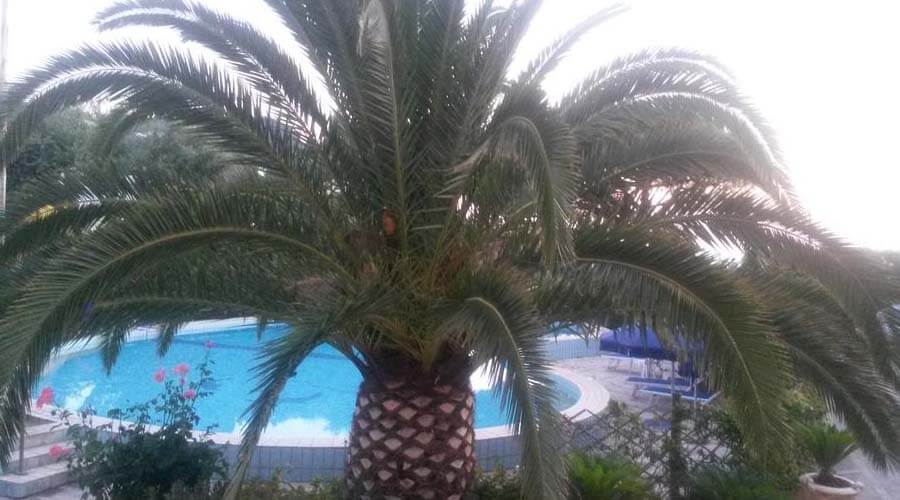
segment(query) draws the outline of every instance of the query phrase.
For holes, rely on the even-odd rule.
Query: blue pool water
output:
[[[98,415],[105,416],[110,409],[122,408],[149,400],[160,392],[162,386],[153,380],[154,372],[164,367],[171,378],[172,368],[181,362],[195,368],[208,354],[212,363],[214,385],[211,396],[197,401],[198,412],[201,417],[200,428],[216,424],[217,432],[239,432],[242,424],[242,414],[253,398],[254,382],[250,373],[262,344],[257,340],[255,327],[230,329],[176,337],[167,355],[161,359],[156,353],[156,341],[138,341],[125,344],[111,373],[107,377],[98,352],[87,352],[70,357],[47,372],[38,388],[52,387],[55,393],[56,404],[74,410],[90,405]],[[287,384],[266,431],[267,436],[305,437],[345,436],[348,432],[361,375],[348,359],[331,347],[325,346],[316,349]],[[476,428],[506,424],[498,402],[482,379],[475,378],[472,383],[476,393]],[[578,387],[565,379],[554,377],[559,396],[558,408],[570,407],[579,397]],[[276,326],[267,329],[262,339],[263,343],[285,333],[285,328]],[[211,340],[215,345],[209,349],[204,345]],[[195,369],[187,377],[196,380]]]

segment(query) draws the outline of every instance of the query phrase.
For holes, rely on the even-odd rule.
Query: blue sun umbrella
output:
[[[613,352],[633,358],[656,359],[674,361],[677,357],[674,352],[664,346],[654,330],[650,328],[643,329],[629,326],[625,326],[600,334],[600,349]]]
[[[647,359],[670,360],[676,359],[675,353],[663,346],[654,330],[650,329],[631,328],[626,326],[600,334],[600,344],[601,350],[613,352],[630,357]]]
[[[650,328],[643,329],[631,326],[625,326],[605,332],[600,335],[600,347],[601,351],[614,352],[624,356],[643,359],[668,360],[674,363],[678,358],[676,352],[664,346],[656,332]],[[701,346],[682,337],[678,337],[675,341],[689,353],[689,358],[695,358],[694,354],[699,354]],[[680,376],[694,377],[692,362],[681,363]]]

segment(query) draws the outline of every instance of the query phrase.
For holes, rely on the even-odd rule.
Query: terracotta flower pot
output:
[[[817,484],[814,480],[816,473],[808,473],[800,477],[801,488],[800,495],[800,500],[846,500],[856,498],[864,488],[862,484],[841,476],[834,476],[847,482],[847,486],[843,487],[834,487]]]

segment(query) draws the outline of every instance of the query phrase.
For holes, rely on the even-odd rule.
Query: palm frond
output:
[[[793,205],[792,188],[778,160],[753,123],[749,121],[740,109],[722,103],[710,97],[689,94],[665,93],[648,97],[635,97],[619,103],[594,116],[588,124],[589,130],[580,133],[582,147],[590,156],[598,146],[596,157],[606,161],[604,146],[613,149],[610,160],[623,153],[634,159],[626,163],[610,165],[606,180],[613,180],[618,173],[633,174],[638,168],[659,168],[669,164],[674,164],[673,176],[684,176],[678,170],[690,165],[690,161],[711,172],[715,172],[722,181],[751,181],[776,199],[788,205]],[[602,137],[609,139],[609,145],[592,142]],[[589,167],[597,162],[589,156],[584,164]],[[666,153],[666,143],[674,147]]]
[[[691,185],[671,187],[665,190],[666,200],[625,208],[626,216],[613,222],[637,230],[670,233],[673,237],[686,234],[711,246],[723,243],[750,253],[754,259],[762,259],[778,267],[789,267],[816,279],[827,288],[853,322],[852,332],[861,332],[879,362],[880,370],[891,380],[896,380],[890,337],[883,332],[876,319],[879,312],[900,301],[900,291],[896,277],[892,279],[886,261],[851,247],[831,234],[800,211],[790,209],[751,187],[692,182]]]
[[[234,64],[260,94],[282,110],[298,114],[295,123],[303,124],[307,119],[319,128],[326,128],[327,122],[318,97],[296,61],[271,39],[249,24],[199,5],[182,1],[158,0],[145,0],[138,2],[125,2],[112,6],[97,16],[97,25],[102,31],[137,25],[169,27],[177,30],[186,41],[196,42],[217,53],[225,60]]]
[[[282,154],[292,152],[303,139],[284,132],[296,121],[282,114],[269,115],[255,96],[225,69],[181,51],[146,42],[106,42],[80,48],[54,58],[42,68],[34,71],[7,87],[0,98],[4,117],[11,119],[3,144],[3,158],[8,162],[41,120],[60,109],[100,98],[128,100],[131,107],[148,115],[150,106],[162,115],[171,115],[193,127],[203,127],[208,135],[220,138],[222,146],[230,141],[231,147],[250,156],[268,153],[273,150]]]
[[[278,202],[266,197],[256,197],[256,203],[236,203],[236,195],[208,192],[183,197],[170,203],[161,203],[153,209],[135,210],[122,215],[122,221],[93,232],[69,251],[49,259],[46,265],[20,292],[20,298],[7,311],[0,324],[0,344],[6,347],[2,357],[13,365],[28,362],[39,368],[51,350],[71,340],[71,325],[82,321],[85,307],[98,299],[112,286],[130,280],[136,271],[185,253],[233,238],[237,248],[264,248],[270,252],[287,254],[302,261],[309,257],[339,274],[346,272],[330,258],[315,248],[314,235],[304,234],[300,225],[302,219],[271,221],[264,215],[271,212]],[[40,342],[39,355],[27,360],[22,359],[35,340]],[[244,211],[255,206],[256,214]],[[287,221],[291,226],[277,226]]]
[[[503,407],[522,440],[522,498],[548,499],[565,498],[565,461],[555,449],[561,440],[558,415],[553,406],[555,395],[549,369],[550,363],[543,351],[544,328],[524,289],[522,278],[501,270],[482,269],[473,275],[464,292],[460,306],[438,330],[443,334],[473,347],[475,366],[485,365]]]
[[[223,498],[229,500],[236,498],[244,479],[257,443],[270,418],[285,385],[298,366],[313,349],[322,343],[330,332],[323,329],[308,331],[293,329],[280,339],[268,342],[256,370],[258,383],[256,388],[257,396],[248,410],[250,419],[245,428],[241,446],[232,476]]]
[[[588,321],[598,324],[618,316],[640,328],[651,327],[661,335],[661,340],[683,357],[700,356],[699,366],[706,370],[712,386],[722,390],[737,408],[736,418],[751,442],[765,452],[777,451],[780,445],[779,438],[786,432],[781,404],[790,378],[790,366],[786,352],[754,291],[734,278],[729,271],[687,246],[671,240],[649,238],[644,233],[587,229],[579,231],[576,241],[577,260],[562,274],[555,277],[540,294],[542,311],[550,321]],[[677,342],[677,338],[684,338],[689,345]]]
[[[579,162],[573,137],[569,129],[555,114],[533,98],[537,89],[522,89],[520,93],[512,94],[499,108],[494,118],[495,122],[484,145],[474,153],[472,159],[457,166],[456,176],[446,190],[452,192],[464,192],[482,170],[497,168],[497,163],[506,163],[525,168],[528,176],[527,186],[533,194],[532,200],[540,222],[541,247],[545,263],[552,268],[558,260],[564,261],[571,258],[571,208],[577,184]],[[503,195],[505,190],[516,185],[498,188],[497,194]]]
[[[778,270],[761,278],[758,272],[747,273],[756,281],[764,281],[764,289],[778,291],[767,304],[775,326],[788,348],[798,377],[819,393],[832,413],[841,419],[853,433],[870,462],[881,468],[897,468],[900,464],[900,404],[896,397],[893,385],[881,375],[865,345],[855,341],[854,322],[844,312],[840,305],[826,289],[812,279],[796,274]],[[791,297],[790,301],[780,300],[784,297]]]
[[[306,356],[317,346],[326,342],[340,343],[360,327],[379,315],[386,302],[377,287],[362,288],[355,292],[350,292],[338,282],[322,282],[299,306],[292,324],[293,328],[286,336],[268,342],[264,350],[258,357],[259,362],[255,369],[257,397],[248,408],[245,414],[249,419],[244,429],[242,442],[238,457],[238,462],[224,497],[228,499],[235,498],[240,489],[240,484],[246,474],[254,449],[268,422],[280,394],[286,383]]]
[[[542,0],[525,0],[509,8],[495,8],[492,2],[485,2],[468,23],[464,30],[462,46],[466,56],[472,58],[473,62],[460,68],[460,85],[465,97],[457,104],[456,115],[458,122],[456,136],[451,137],[451,161],[463,156],[476,143],[480,125],[487,122],[494,109],[496,99],[505,83],[505,78],[514,53],[526,31],[529,24],[542,4]]]
[[[517,78],[516,84],[525,86],[541,82],[548,74],[552,73],[570,50],[583,36],[603,23],[627,10],[625,5],[616,3],[599,10],[576,25],[544,49],[540,53]]]

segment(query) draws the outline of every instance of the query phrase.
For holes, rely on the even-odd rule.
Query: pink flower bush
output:
[[[54,400],[54,390],[50,387],[45,387],[41,392],[38,398],[35,406],[39,409],[43,408],[46,405],[51,404]]]
[[[207,340],[204,345],[206,349],[211,349],[215,347],[215,343],[211,340]]]
[[[197,393],[195,389],[191,388],[189,388],[183,392],[183,397],[188,400],[193,400],[197,397]]]
[[[67,448],[60,445],[54,445],[49,449],[48,454],[50,458],[56,460],[65,456],[69,454],[71,450]]]
[[[179,363],[173,369],[174,373],[183,378],[189,373],[190,369],[189,365],[185,363]]]
[[[153,374],[153,378],[155,382],[160,383],[164,382],[164,381],[166,377],[166,371],[164,368],[160,368]]]

